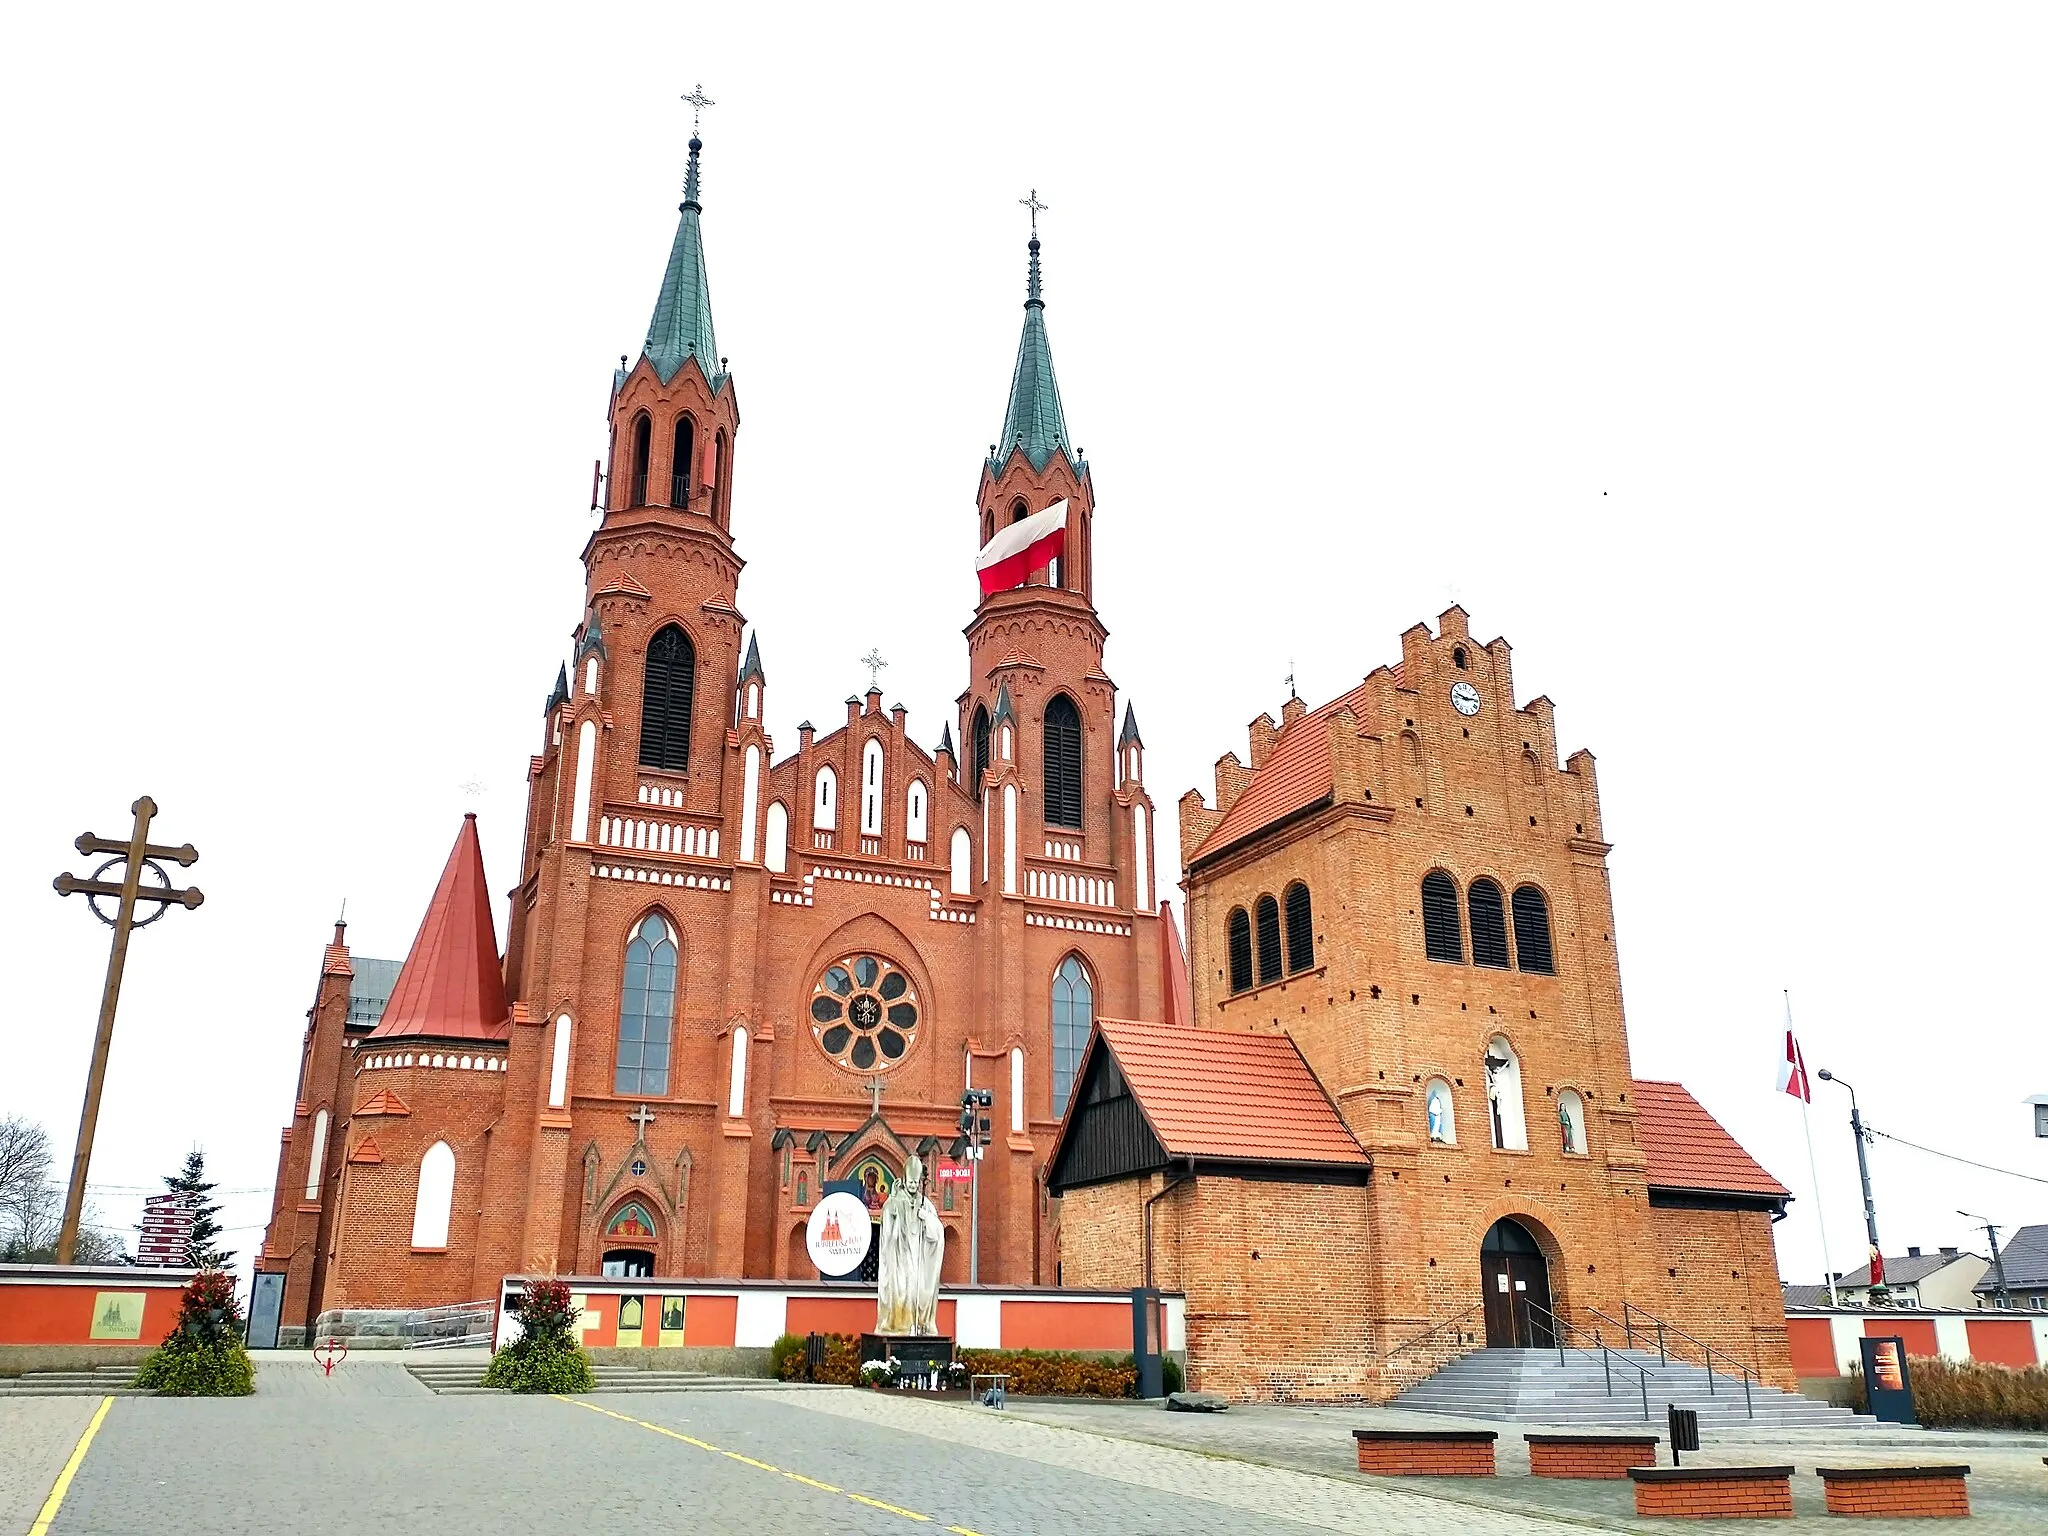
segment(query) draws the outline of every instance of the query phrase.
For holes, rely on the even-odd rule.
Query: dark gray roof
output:
[[[1951,1264],[1970,1257],[1982,1257],[1960,1252],[1949,1254],[1937,1252],[1932,1254],[1888,1256],[1884,1260],[1886,1284],[1890,1286],[1918,1283]],[[1838,1287],[1868,1287],[1871,1283],[1869,1264],[1844,1276],[1838,1283]]]
[[[353,974],[350,985],[348,1026],[353,1027],[372,1027],[379,1022],[390,999],[403,962],[395,960],[350,956],[350,964]]]
[[[2019,1228],[2001,1247],[2001,1257],[2009,1289],[2033,1289],[2048,1288],[2048,1224],[2036,1224]],[[1996,1270],[1988,1270],[1974,1288],[1977,1294],[1995,1294],[1997,1290]]]
[[[1805,1285],[1788,1283],[1783,1285],[1784,1303],[1786,1310],[1826,1308],[1831,1304],[1828,1287],[1824,1285]]]

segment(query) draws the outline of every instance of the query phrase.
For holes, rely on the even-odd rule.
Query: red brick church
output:
[[[813,1279],[802,1229],[826,1182],[858,1182],[878,1203],[914,1151],[943,1169],[956,1152],[963,1089],[990,1089],[992,1142],[979,1166],[983,1282],[1052,1283],[1058,1261],[1041,1169],[1096,1015],[1184,1017],[1186,977],[1171,917],[1158,903],[1142,739],[1104,664],[1105,628],[1093,604],[1093,479],[1067,430],[1046,333],[1037,235],[1031,237],[1022,331],[1000,440],[980,466],[976,523],[952,531],[964,555],[1015,523],[1065,503],[1060,553],[982,598],[968,627],[958,711],[928,747],[878,687],[845,701],[843,716],[778,743],[764,729],[769,672],[740,607],[745,498],[737,495],[738,388],[713,333],[694,136],[681,215],[641,355],[613,378],[604,518],[583,549],[586,581],[571,655],[546,702],[501,961],[474,822],[463,824],[411,951],[394,979],[350,954],[338,926],[311,1014],[261,1269],[285,1274],[282,1339],[296,1340],[327,1310],[414,1308],[492,1298],[510,1271]],[[968,1275],[965,1183],[940,1179],[946,1281]]]

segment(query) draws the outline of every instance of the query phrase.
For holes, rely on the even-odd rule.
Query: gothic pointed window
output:
[[[973,797],[978,801],[982,797],[984,779],[990,762],[991,740],[991,723],[987,707],[977,704],[971,725],[972,745],[971,784]]]
[[[646,506],[651,445],[651,420],[644,412],[635,417],[632,428],[632,461],[629,505],[635,507]]]
[[[1230,990],[1234,994],[1248,990],[1253,986],[1253,953],[1250,916],[1243,907],[1232,910],[1227,920],[1227,942]]]
[[[677,508],[687,508],[690,503],[690,478],[695,455],[694,421],[688,414],[678,415],[675,425],[671,469],[671,483],[670,506]]]
[[[1077,709],[1070,698],[1060,693],[1049,702],[1044,716],[1044,794],[1045,820],[1048,825],[1079,830],[1083,827],[1082,764],[1081,727]]]
[[[642,766],[679,772],[688,770],[695,680],[695,657],[693,643],[678,625],[670,624],[656,634],[648,647],[644,678],[639,761]]]
[[[1283,894],[1286,937],[1287,968],[1290,974],[1314,968],[1316,964],[1310,892],[1303,882],[1295,882],[1287,887]]]
[[[666,1096],[678,963],[678,947],[673,930],[660,914],[651,914],[638,925],[627,945],[623,973],[614,1092],[631,1096]]]
[[[1525,972],[1548,975],[1556,973],[1547,903],[1544,893],[1534,885],[1524,885],[1514,890],[1512,908],[1518,968]]]
[[[1421,892],[1426,955],[1431,960],[1460,964],[1464,958],[1462,928],[1457,887],[1451,877],[1440,869],[1424,876]]]
[[[1094,1023],[1092,985],[1086,969],[1078,957],[1069,954],[1057,970],[1052,985],[1053,1111],[1056,1116],[1064,1116],[1080,1060]]]
[[[422,1157],[418,1177],[411,1245],[415,1249],[443,1249],[447,1248],[456,1164],[454,1153],[445,1141],[437,1141]]]
[[[722,528],[729,522],[729,492],[727,466],[728,452],[727,440],[724,432],[720,431],[715,435],[713,449],[713,476],[710,491],[710,512]]]
[[[1260,985],[1279,979],[1282,971],[1282,938],[1278,903],[1269,893],[1259,897],[1254,907],[1254,923],[1256,938],[1257,978]]]
[[[1468,907],[1470,916],[1472,959],[1474,965],[1502,969],[1510,967],[1505,910],[1500,886],[1490,878],[1481,877],[1474,880],[1468,889]]]

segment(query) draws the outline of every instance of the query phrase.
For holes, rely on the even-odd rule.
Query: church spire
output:
[[[1021,448],[1035,470],[1043,470],[1056,450],[1071,452],[1045,325],[1039,241],[1036,229],[1036,214],[1047,209],[1033,190],[1028,198],[1020,201],[1032,211],[1032,232],[1028,245],[1027,294],[1024,321],[1004,424],[993,458],[999,465],[1014,449]]]
[[[707,379],[715,381],[724,373],[714,334],[700,224],[700,153],[703,145],[693,123],[679,223],[643,350],[663,384],[670,380],[690,355],[695,355]],[[700,110],[712,103],[699,87],[684,99]]]

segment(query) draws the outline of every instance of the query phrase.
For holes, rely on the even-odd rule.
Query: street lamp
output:
[[[1980,1223],[1988,1235],[1996,1286],[2001,1309],[2011,1309],[2011,1300],[2001,1253],[1998,1242],[1998,1227],[1983,1216],[1958,1209],[1957,1213]]]
[[[1876,1222],[1874,1204],[1865,1148],[1867,1135],[1862,1124],[1854,1087],[1823,1067],[1817,1074],[1821,1080],[1836,1083],[1848,1090],[1851,1098],[1851,1123],[1855,1141],[1863,1198],[1868,1242],[1875,1266],[1882,1271],[1882,1254]],[[1872,1302],[1879,1302],[1888,1289],[1874,1274],[1871,1295]]]
[[[969,1088],[962,1093],[958,1129],[970,1170],[970,1286],[978,1286],[979,1206],[979,1168],[991,1138],[991,1119],[984,1111],[992,1107],[993,1097],[990,1090]]]

